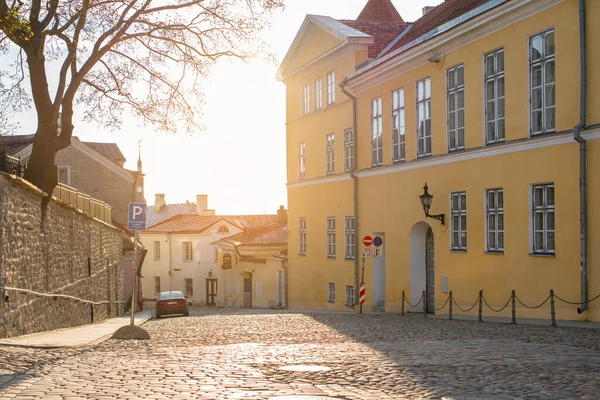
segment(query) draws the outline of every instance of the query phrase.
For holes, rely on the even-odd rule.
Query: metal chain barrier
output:
[[[486,305],[491,311],[496,312],[500,312],[507,308],[510,303],[511,303],[512,297],[512,295],[507,302],[503,307],[499,309],[495,309],[490,306],[484,296],[483,295],[483,300]]]
[[[529,306],[523,303],[518,297],[519,296],[515,296],[516,300],[524,307],[530,309],[536,309],[541,307],[549,301],[551,297],[551,295],[549,295],[542,303],[536,306]]]
[[[410,303],[404,294],[403,293],[404,298],[409,306],[412,307],[416,307],[420,305],[424,298],[424,296],[422,295],[417,303],[414,305]]]
[[[453,304],[461,311],[464,312],[470,312],[477,304],[479,300],[479,296],[478,298],[473,304],[470,308],[466,309],[461,308],[458,303],[455,299],[456,298],[453,298],[454,302]]]
[[[111,302],[106,300],[97,302],[89,300],[82,299],[74,296],[58,294],[49,294],[36,292],[31,290],[18,288],[8,287],[1,287],[0,290],[12,291],[23,294],[30,294],[40,298],[40,297],[53,298],[54,300],[61,299],[76,302],[83,304],[93,305],[112,304],[117,304],[126,303],[126,301],[113,301]]]
[[[445,306],[449,303],[450,297],[449,295],[448,295],[445,303],[439,308],[435,308],[436,311],[440,311],[445,308]]]
[[[561,298],[557,295],[554,295],[555,298],[565,303],[572,305],[579,305],[591,303],[591,302],[596,300],[596,299],[600,298],[600,295],[597,296],[584,302],[578,301],[580,302],[572,302],[565,300]]]

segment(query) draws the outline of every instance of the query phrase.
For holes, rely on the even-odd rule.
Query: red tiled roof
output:
[[[238,245],[266,245],[287,244],[287,234],[285,225],[274,223],[267,226],[251,227],[247,228],[242,232],[222,239],[212,244],[224,243]]]
[[[350,20],[339,20],[344,24],[374,37],[374,43],[369,46],[368,57],[370,58],[374,58],[396,37],[409,25],[404,22],[376,21]]]
[[[197,215],[197,208],[195,203],[189,203],[171,204],[167,204],[162,206],[159,211],[155,211],[154,206],[147,206],[146,223],[146,227],[149,228],[160,223],[169,219],[177,215],[183,214],[192,215]]]
[[[420,18],[411,26],[409,31],[394,44],[386,53],[388,54],[408,43],[422,36],[440,26],[486,3],[491,0],[445,0],[445,1]]]
[[[359,15],[356,21],[384,21],[403,22],[402,18],[390,0],[369,0]]]
[[[264,226],[277,221],[277,215],[259,215],[237,216],[209,216],[184,214],[176,216],[150,227],[143,232],[146,233],[163,233],[167,232],[176,233],[200,233],[204,231],[222,220],[226,221],[241,228],[246,228],[256,226]]]

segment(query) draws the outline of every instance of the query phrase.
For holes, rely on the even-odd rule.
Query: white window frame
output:
[[[346,286],[346,306],[354,306],[355,304],[355,287],[353,286],[348,286],[350,285]]]
[[[302,90],[303,96],[303,103],[302,101],[303,109],[303,115],[306,115],[310,113],[310,84],[309,86],[308,84],[303,86]]]
[[[355,216],[345,216],[345,225],[344,229],[345,235],[345,259],[355,259],[356,239],[356,233]]]
[[[301,255],[306,255],[307,240],[306,221],[306,217],[299,217],[298,220],[298,254]]]
[[[484,205],[485,203],[485,251],[495,253],[504,253],[504,212],[503,205],[504,201],[503,190],[502,188],[497,188],[495,189],[487,189],[485,192]]]
[[[335,283],[331,282],[329,282],[328,285],[328,302],[334,303],[335,301]]]
[[[404,90],[405,89],[402,88],[392,91],[391,97],[392,117],[392,162],[398,162],[406,160],[406,146],[405,123],[405,112],[404,107],[405,105]]]
[[[161,242],[159,241],[153,241],[153,260],[156,261],[160,261],[160,255],[161,257],[160,250],[161,250],[160,246]]]
[[[382,117],[382,98],[378,97],[371,101],[371,166],[379,166],[383,164],[383,156]]]
[[[183,261],[188,262],[193,261],[193,245],[191,241],[183,241]]]
[[[554,132],[556,128],[556,99],[555,94],[556,84],[555,61],[555,44],[554,29],[550,29],[530,37],[529,44],[529,56],[530,104],[530,133],[532,136],[546,133]],[[542,53],[539,59],[534,59],[533,48],[534,41],[541,40]],[[539,130],[534,130],[534,115],[541,113],[541,125]],[[538,105],[534,104],[534,91],[541,90],[541,104]],[[539,85],[535,85],[533,70],[540,68],[540,80]],[[552,48],[550,53],[546,47],[549,36],[552,37]],[[548,80],[547,72],[554,69],[553,81]],[[553,104],[548,105],[547,102],[552,102],[553,99]]]
[[[154,286],[155,294],[160,294],[161,292],[161,280],[160,276],[155,276],[154,279]]]
[[[299,143],[298,152],[298,176],[299,180],[305,179],[306,177],[306,144],[305,142],[301,142]]]
[[[490,52],[484,55],[484,92],[483,97],[484,105],[485,143],[488,144],[500,143],[505,141],[505,133],[506,129],[505,122],[506,117],[505,104],[505,75],[504,48]],[[502,92],[499,91],[501,81]],[[502,110],[502,116],[500,116],[500,110]],[[493,93],[489,92],[490,87]],[[487,97],[491,94],[492,98]],[[498,60],[502,60],[501,64]]]
[[[416,139],[417,147],[416,145],[417,158],[427,157],[432,154],[431,116],[431,84],[430,77],[426,77],[416,82]]]
[[[336,258],[336,216],[327,216],[326,219],[326,254],[328,258]]]
[[[326,77],[327,91],[327,106],[333,105],[335,102],[335,71],[330,71],[332,72],[327,73]]]
[[[335,173],[335,136],[333,133],[326,135],[325,139],[326,167],[326,175],[330,175]]]
[[[450,195],[450,209],[451,231],[450,237],[451,243],[451,251],[466,251],[467,247],[467,226],[466,203],[466,191],[460,192],[452,192]]]
[[[57,178],[60,183],[60,172],[62,171],[66,171],[67,175],[67,181],[66,183],[62,182],[62,183],[68,185],[66,186],[70,186],[71,185],[71,181],[70,166],[57,166]]]
[[[555,204],[555,187],[553,183],[546,183],[532,185],[531,195],[532,197],[531,205],[532,221],[532,250],[533,254],[555,254],[556,250],[556,242],[555,235],[556,231]],[[536,190],[542,190],[542,202],[539,204],[536,203]],[[536,225],[536,216],[542,215],[542,221],[541,228]],[[542,234],[542,242],[539,246],[536,239],[537,234]],[[552,197],[547,196],[551,189]],[[549,224],[550,216],[553,224]],[[554,239],[549,240],[550,236]],[[548,226],[552,225],[552,229]]]
[[[345,172],[349,172],[355,170],[355,145],[354,132],[353,128],[344,130],[344,168]]]
[[[188,297],[192,297],[194,296],[193,279],[191,278],[184,278],[184,284],[185,296]],[[189,286],[188,284],[189,282]]]
[[[447,85],[447,129],[448,151],[450,152],[465,149],[465,96],[464,64],[460,64],[447,70],[446,79]],[[461,114],[462,116],[462,124],[461,121]]]
[[[315,97],[315,110],[319,110],[322,109],[323,104],[322,87],[322,78],[320,77],[316,79],[315,79],[314,83]]]

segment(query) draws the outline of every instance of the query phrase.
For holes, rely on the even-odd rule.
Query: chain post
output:
[[[401,315],[404,316],[405,314],[405,306],[404,302],[405,298],[405,291],[402,291],[402,298],[401,311]]]
[[[553,327],[557,327],[555,313],[555,307],[554,292],[552,288],[550,291],[550,295],[551,315],[551,326]]]
[[[424,317],[427,317],[427,306],[426,293],[424,289],[422,292],[423,309],[423,313]]]
[[[479,303],[478,310],[478,322],[483,322],[482,316],[483,306],[483,290],[480,290],[479,292],[478,303]]]
[[[452,320],[453,318],[453,295],[452,291],[449,291],[449,320]]]
[[[512,319],[511,324],[517,324],[516,319],[516,294],[515,290],[512,290],[511,294],[512,310]]]

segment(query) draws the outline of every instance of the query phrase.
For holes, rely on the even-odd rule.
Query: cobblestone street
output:
[[[35,399],[267,399],[289,396],[309,396],[313,398],[364,399],[600,399],[600,331],[591,329],[561,328],[454,321],[417,317],[402,317],[396,314],[300,313],[267,311],[194,309],[188,318],[168,318],[149,322],[145,326],[153,339],[145,342],[108,340],[96,346],[74,349],[29,349],[0,346],[0,398]],[[313,366],[311,371],[292,371],[281,367]]]

